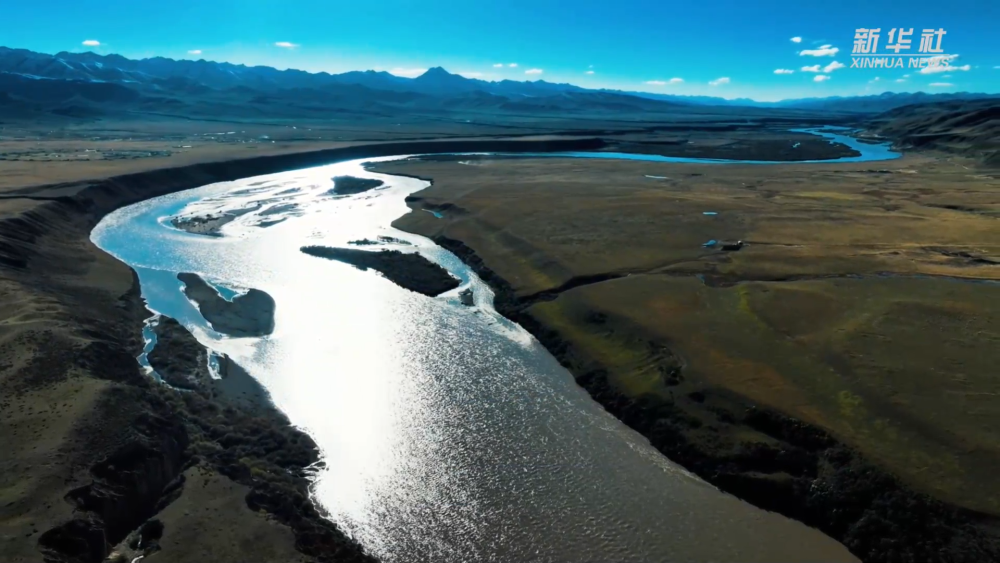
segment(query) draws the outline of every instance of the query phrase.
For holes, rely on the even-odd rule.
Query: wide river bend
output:
[[[384,561],[635,561],[854,561],[843,546],[815,530],[722,493],[663,457],[645,439],[604,412],[532,336],[493,311],[491,291],[457,258],[425,238],[393,229],[389,223],[409,211],[403,198],[429,185],[423,180],[367,172],[361,163],[406,158],[402,156],[358,160],[210,185],[141,202],[109,214],[92,232],[94,243],[137,270],[149,309],[179,319],[210,349],[230,355],[266,387],[276,405],[321,446],[326,464],[316,475],[314,497],[336,523]],[[462,286],[435,299],[406,291],[374,273],[299,253],[303,245],[345,246],[351,240],[391,236],[411,243],[387,247],[420,252],[463,280]],[[226,295],[253,287],[269,292],[277,302],[275,333],[263,338],[229,338],[214,332],[182,292],[177,272],[199,272]],[[190,234],[171,227],[171,217],[252,208],[224,227],[221,238]],[[383,188],[347,197],[330,197],[331,178],[340,174],[384,180]],[[840,139],[863,152],[863,161],[897,156],[881,146]],[[692,162],[700,160],[576,152],[561,156]],[[462,306],[457,293],[472,287],[476,305]]]

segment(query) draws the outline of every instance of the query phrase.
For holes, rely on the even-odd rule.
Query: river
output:
[[[137,270],[149,309],[179,319],[209,348],[232,357],[267,388],[275,404],[320,445],[326,465],[316,475],[314,497],[333,520],[383,561],[848,561],[855,560],[839,543],[795,521],[756,508],[719,491],[663,457],[645,439],[606,413],[529,333],[493,312],[491,291],[462,262],[427,239],[391,228],[390,222],[409,211],[403,198],[428,186],[423,180],[365,172],[362,163],[403,157],[387,157],[346,162],[206,186],[141,202],[109,214],[92,232],[94,243]],[[464,280],[461,287],[434,299],[407,291],[373,273],[298,252],[302,245],[344,246],[351,240],[389,236],[411,243],[387,247],[419,251]],[[182,271],[199,272],[227,295],[252,287],[269,292],[277,302],[275,333],[263,338],[229,338],[214,332],[183,294],[175,275]],[[190,234],[171,227],[172,216],[253,208],[223,228],[221,238]],[[347,197],[326,195],[338,174],[384,180],[383,188]],[[476,305],[462,306],[457,292],[472,287]]]

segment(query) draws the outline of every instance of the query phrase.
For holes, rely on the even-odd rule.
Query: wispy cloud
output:
[[[822,75],[818,75],[813,78],[814,82],[822,82],[830,79],[831,77],[828,75],[820,74]]]
[[[497,63],[493,65],[493,68],[500,68],[504,67],[504,64],[502,63]]]
[[[709,85],[714,86],[729,84],[731,80],[729,77],[721,77],[714,80],[709,81]]]
[[[903,78],[909,78],[910,76],[910,74],[905,74],[904,73]]]
[[[94,47],[102,45],[99,41],[95,40],[86,40],[82,42],[82,45],[87,46]]]
[[[834,47],[831,45],[823,45],[816,49],[809,49],[803,50],[798,53],[801,56],[812,56],[816,57],[833,56],[839,52],[839,48]]]
[[[776,69],[775,71],[774,69],[774,74],[780,74],[778,75],[785,74],[790,74],[794,73],[794,70],[788,69]]]
[[[836,61],[834,61],[829,64],[823,68],[823,72],[830,73],[838,69],[846,67],[845,65]]]
[[[929,86],[934,87],[950,87],[954,86],[954,84],[945,82],[934,82],[929,84]]]
[[[795,43],[801,43],[802,41],[802,37],[798,36],[790,38],[791,41]]]
[[[932,74],[957,71],[967,71],[971,69],[971,65],[954,66],[950,63],[958,57],[958,55],[949,55],[945,56],[935,56],[928,59],[928,66],[920,69],[919,73],[924,74]]]
[[[646,81],[645,84],[653,86],[663,86],[667,84],[667,82],[666,81],[658,80],[649,80],[651,81]]]
[[[544,73],[543,69],[533,68],[525,71],[525,74],[532,75],[539,75]]]
[[[872,83],[880,81],[880,77],[877,76],[868,82]]]
[[[588,70],[584,72],[588,75],[592,75],[596,72],[592,70]]]
[[[921,74],[931,74],[947,72],[964,71],[968,71],[972,68],[968,64],[960,66],[952,66],[947,64],[939,66],[922,68],[920,71]]]
[[[906,79],[904,78],[900,78],[895,80],[896,83],[902,83],[906,82]]]
[[[681,78],[675,77],[669,80],[670,85],[671,84],[675,84],[682,83],[685,81]]]
[[[193,49],[195,50],[189,50],[187,53],[191,55],[200,55],[202,54],[202,50],[198,49]]]
[[[404,68],[396,67],[398,68],[393,68],[388,71],[390,73],[397,76],[412,78],[419,76],[426,72],[428,70],[425,68]]]
[[[298,47],[301,45],[286,41],[280,41],[273,43],[276,47],[288,49],[293,49]]]
[[[996,66],[992,67],[995,69],[1000,69],[1000,65]]]
[[[509,63],[507,67],[514,68],[518,67],[518,64],[516,63]]]
[[[818,65],[806,66],[802,67],[800,71],[807,72],[811,72],[816,73],[820,72],[820,65],[816,64]]]

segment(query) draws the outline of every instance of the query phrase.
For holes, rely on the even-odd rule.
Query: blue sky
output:
[[[133,57],[194,58],[330,72],[375,68],[410,76],[433,65],[484,79],[536,79],[618,89],[773,100],[794,97],[871,94],[887,91],[957,91],[1000,92],[1000,0],[882,0],[825,2],[756,0],[644,1],[499,0],[493,2],[381,0],[181,0],[146,2],[135,0],[45,0],[7,3],[0,25],[0,45],[50,52],[90,50]],[[954,56],[945,72],[850,68],[855,28],[881,27],[883,46],[890,28],[915,28],[912,52],[916,52],[921,28],[946,29],[941,47]],[[799,54],[829,45],[834,55]],[[820,64],[819,72],[802,71]],[[794,72],[776,75],[777,68]]]

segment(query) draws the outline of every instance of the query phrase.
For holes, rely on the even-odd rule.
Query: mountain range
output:
[[[876,96],[816,98],[767,102],[591,89],[543,81],[487,81],[455,75],[438,66],[413,79],[370,70],[335,74],[207,61],[177,60],[160,57],[136,60],[113,54],[102,55],[91,52],[46,54],[26,50],[0,47],[0,115],[47,111],[66,116],[83,117],[110,111],[126,111],[198,116],[217,115],[276,118],[339,113],[354,116],[393,116],[413,111],[533,114],[569,114],[592,113],[631,114],[677,113],[693,106],[718,106],[843,112],[880,112],[915,103],[993,97],[998,95],[963,93],[951,94],[887,93]]]

